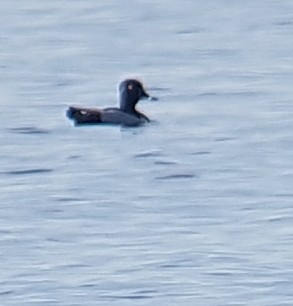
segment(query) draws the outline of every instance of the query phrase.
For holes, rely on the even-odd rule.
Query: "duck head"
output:
[[[120,109],[125,112],[130,113],[131,113],[135,112],[135,107],[139,100],[142,99],[147,99],[155,101],[159,99],[150,96],[145,90],[141,82],[135,79],[127,79],[123,81],[122,81],[119,86],[119,97]]]

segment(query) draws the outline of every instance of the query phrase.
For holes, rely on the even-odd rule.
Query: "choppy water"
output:
[[[2,0],[0,15],[0,88],[1,92],[0,177],[0,305],[229,305],[293,306],[293,218],[293,137],[293,1],[229,1],[168,1],[164,0],[122,1]],[[116,103],[116,84],[124,77],[134,75],[143,79],[150,92],[160,98],[159,103],[141,103],[140,108],[156,121],[142,128],[96,127],[74,128],[64,115],[67,105],[72,104],[103,106]]]

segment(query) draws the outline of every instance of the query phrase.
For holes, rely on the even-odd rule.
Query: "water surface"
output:
[[[292,101],[293,93],[293,4],[290,0],[279,2],[262,0],[241,2],[229,1],[133,1],[72,1],[52,0],[47,2],[34,0],[21,1],[1,1],[0,68],[1,109],[0,160],[1,191],[0,196],[0,295],[1,305],[231,305],[292,306],[293,261],[292,191],[293,179]],[[149,125],[131,129],[109,126],[75,128],[65,117],[66,107],[70,104],[101,106],[116,104],[116,86],[121,79],[130,76],[141,77],[150,93],[160,98],[160,102],[141,102],[139,107],[155,121]]]

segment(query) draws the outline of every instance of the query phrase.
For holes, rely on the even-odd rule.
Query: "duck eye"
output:
[[[132,90],[133,89],[133,85],[131,84],[128,85],[128,90]]]

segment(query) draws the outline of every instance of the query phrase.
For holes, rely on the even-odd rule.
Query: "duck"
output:
[[[86,108],[75,106],[69,106],[69,107],[66,113],[67,117],[73,121],[75,125],[96,124],[111,124],[127,126],[139,126],[151,121],[146,115],[136,109],[137,102],[142,99],[146,99],[157,102],[158,98],[149,95],[144,88],[142,82],[136,79],[125,79],[118,85],[119,107],[95,108]]]

